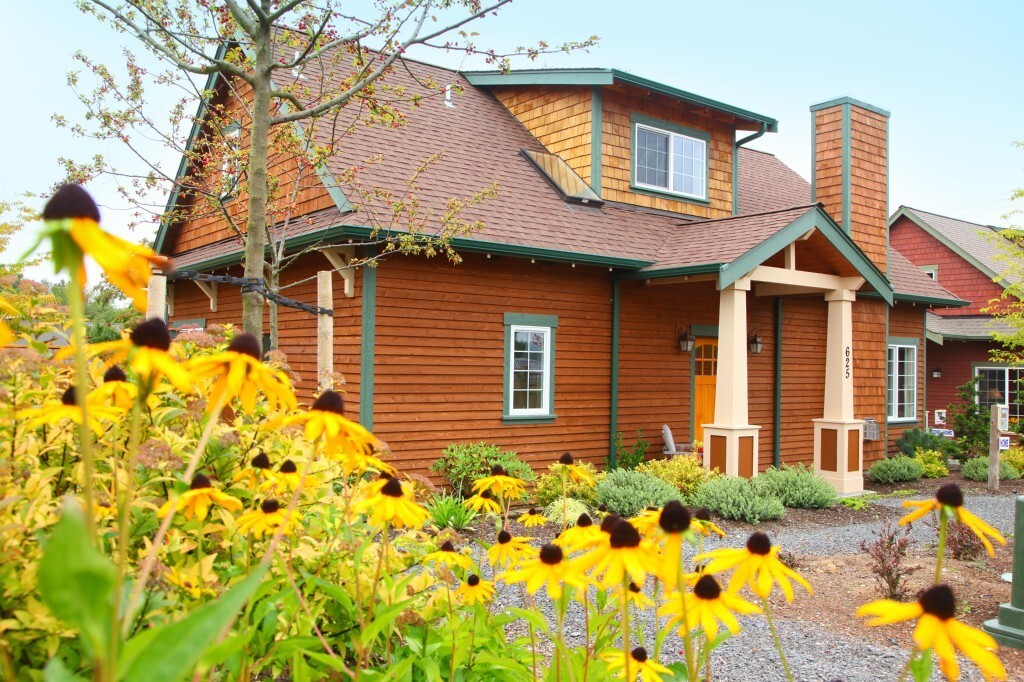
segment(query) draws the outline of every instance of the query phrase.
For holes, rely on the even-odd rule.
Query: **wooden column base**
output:
[[[842,496],[855,495],[863,492],[863,420],[838,420],[814,419],[814,440],[813,461],[814,467]]]
[[[704,425],[704,467],[710,469],[716,469],[728,476],[741,476],[745,478],[752,478],[758,474],[758,434],[761,427],[752,425],[710,425]]]

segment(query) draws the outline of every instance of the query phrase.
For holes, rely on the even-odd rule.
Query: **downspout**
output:
[[[617,467],[617,454],[615,445],[617,429],[619,374],[619,324],[620,302],[620,280],[613,275],[612,282],[611,316],[610,379],[609,449],[608,466],[609,471]]]
[[[733,149],[733,180],[732,185],[733,207],[733,215],[737,215],[739,210],[739,148],[747,143],[752,141],[764,135],[767,131],[768,124],[762,121],[759,131],[734,142]]]

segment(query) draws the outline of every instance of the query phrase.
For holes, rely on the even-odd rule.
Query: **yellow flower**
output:
[[[206,584],[215,582],[216,578],[212,574],[212,565],[216,555],[211,554],[199,564],[186,568],[170,567],[164,574],[164,579],[169,583],[176,586],[194,598],[199,598],[202,594],[212,596],[217,593]]]
[[[28,418],[26,428],[33,429],[44,424],[55,425],[62,421],[67,420],[80,425],[83,420],[83,413],[76,401],[75,387],[71,386],[64,391],[59,401],[52,401],[35,408],[29,408],[18,412],[18,418]],[[87,408],[87,420],[89,426],[98,437],[103,433],[103,426],[100,421],[113,421],[121,418],[122,410],[95,404],[89,404]]]
[[[493,582],[483,580],[477,575],[473,574],[468,577],[465,583],[459,586],[454,593],[458,602],[463,605],[485,604],[491,601],[494,595],[494,587]]]
[[[510,499],[519,499],[525,492],[525,483],[519,479],[508,475],[502,466],[494,466],[491,470],[491,475],[475,481],[472,490],[478,494],[486,490],[496,497]]]
[[[186,520],[194,517],[202,521],[207,518],[210,507],[215,504],[229,510],[242,510],[242,502],[234,497],[220,491],[213,487],[209,478],[203,474],[199,473],[194,477],[189,490],[178,497],[168,501],[158,510],[158,517],[162,518],[172,511],[176,513],[183,510]]]
[[[648,567],[654,562],[654,554],[649,543],[643,540],[635,527],[626,520],[619,518],[612,525],[608,543],[601,543],[580,559],[585,567],[593,569],[595,578],[601,576],[599,584],[606,588],[622,584],[627,577],[634,582],[642,583],[648,574]]]
[[[234,476],[232,480],[233,483],[247,483],[251,490],[263,489],[266,484],[272,481],[271,463],[268,456],[264,452],[260,452],[250,462],[251,466],[238,471]]]
[[[767,598],[770,594],[773,584],[778,583],[784,594],[787,601],[793,601],[794,593],[790,579],[794,580],[806,589],[808,593],[813,593],[812,587],[804,578],[784,564],[778,557],[780,546],[772,546],[767,534],[756,532],[749,537],[745,548],[722,548],[696,556],[695,561],[711,560],[705,567],[707,573],[715,574],[735,568],[728,586],[729,592],[735,592],[748,584],[753,593],[762,598]]]
[[[457,551],[451,541],[445,541],[437,551],[426,554],[423,558],[424,562],[435,563],[448,566],[456,566],[468,571],[473,567],[473,562],[471,558]]]
[[[480,513],[489,513],[499,515],[503,512],[502,507],[489,490],[485,490],[480,493],[464,500],[465,507]]]
[[[152,318],[140,324],[126,337],[121,340],[92,344],[87,348],[90,355],[108,355],[107,364],[111,365],[123,362],[138,376],[142,384],[154,387],[161,377],[166,377],[178,390],[193,393],[192,377],[180,362],[169,353],[171,338],[165,322],[159,318]],[[62,350],[58,358],[67,352]]]
[[[676,588],[683,559],[683,541],[692,538],[692,520],[688,511],[679,501],[673,500],[665,504],[658,517],[658,528],[664,539],[664,544],[661,549],[660,561],[656,564],[655,573],[669,589]]]
[[[14,335],[12,330],[4,321],[0,320],[0,347],[10,344],[14,339]],[[20,317],[21,313],[3,297],[0,297],[0,313],[10,316]]]
[[[517,521],[525,527],[529,528],[541,526],[547,522],[547,518],[538,512],[538,510],[534,508],[530,508],[528,512],[523,514],[518,517]]]
[[[223,399],[226,405],[233,398],[239,398],[244,411],[250,415],[255,411],[257,395],[261,391],[266,398],[271,411],[294,409],[296,402],[289,379],[282,371],[270,368],[261,361],[260,343],[253,334],[242,333],[235,336],[225,351],[210,355],[194,357],[185,365],[195,379],[214,379],[208,393],[207,410],[211,409]]]
[[[117,366],[112,366],[106,370],[103,376],[103,383],[90,392],[87,399],[90,405],[111,406],[118,409],[126,411],[131,409],[138,395],[138,389],[133,383],[129,382],[123,370]]]
[[[237,525],[239,532],[261,538],[268,534],[275,534],[280,527],[282,535],[290,535],[300,520],[282,508],[279,502],[273,499],[269,499],[262,502],[259,508],[245,513],[238,518]]]
[[[489,561],[494,568],[504,568],[512,564],[517,564],[531,554],[533,550],[530,541],[534,539],[530,537],[514,537],[507,531],[503,530],[498,533],[497,542],[488,549],[486,553]]]
[[[624,592],[621,585],[616,588],[613,593],[616,600],[626,599],[629,604],[641,609],[654,608],[654,601],[644,593],[641,585],[631,581]]]
[[[900,527],[921,518],[933,510],[943,514],[948,514],[970,529],[981,541],[990,555],[994,557],[994,549],[988,536],[1005,546],[1007,542],[1000,532],[965,508],[963,494],[958,485],[950,483],[939,488],[934,499],[917,501],[907,500],[902,503],[905,508],[916,509],[899,520]]]
[[[303,424],[305,428],[305,438],[312,443],[322,440],[320,446],[326,457],[340,461],[347,475],[362,473],[367,467],[394,474],[394,468],[383,462],[373,454],[378,441],[371,433],[359,424],[344,417],[344,401],[341,395],[327,388],[314,402],[308,411],[287,416],[270,422],[266,428],[276,429],[293,424]]]
[[[287,460],[280,465],[278,472],[271,472],[269,480],[263,483],[264,488],[272,488],[282,491],[293,491],[297,489],[302,481],[302,475],[298,470],[297,465],[291,460]],[[308,475],[306,485],[308,486],[314,477]]]
[[[646,650],[642,647],[636,647],[630,653],[628,660],[621,650],[610,651],[601,655],[601,659],[608,663],[608,671],[614,673],[615,678],[623,678],[631,682],[635,682],[639,678],[640,682],[662,682],[661,675],[673,675],[672,671],[668,668],[649,658]]]
[[[584,469],[575,463],[574,458],[571,453],[565,451],[561,456],[555,466],[565,472],[575,480],[593,486],[595,482],[592,476]]]
[[[661,510],[656,507],[648,507],[635,517],[631,518],[629,521],[640,533],[645,539],[652,539],[658,526],[661,514]]]
[[[960,669],[954,646],[976,664],[986,678],[1006,679],[1006,671],[995,652],[998,648],[995,640],[985,632],[955,620],[956,602],[952,590],[946,585],[936,585],[924,591],[916,603],[903,603],[891,600],[878,600],[861,606],[856,613],[857,617],[874,616],[866,625],[876,626],[918,619],[913,636],[918,651],[934,650],[944,674],[951,681],[959,679]]]
[[[353,504],[353,512],[368,514],[370,523],[380,528],[389,523],[398,528],[406,527],[419,528],[429,517],[429,513],[421,506],[405,495],[401,483],[396,479],[392,478],[386,480],[384,484],[375,490],[373,494]]]
[[[743,599],[737,595],[723,591],[717,580],[712,575],[703,575],[694,584],[693,591],[684,593],[682,597],[687,603],[684,611],[678,592],[672,593],[658,611],[659,616],[669,616],[668,627],[678,625],[680,635],[700,627],[709,641],[714,640],[718,633],[719,621],[734,635],[738,634],[741,626],[733,613],[746,614],[761,613],[761,608]]]
[[[717,534],[720,538],[724,538],[726,534],[721,528],[711,521],[711,516],[710,511],[706,508],[701,508],[694,511],[691,526],[695,532],[707,537],[712,533]]]
[[[588,514],[582,513],[574,526],[569,527],[554,539],[554,543],[564,548],[567,552],[571,553],[597,545],[601,539],[601,531],[599,526],[595,525]]]
[[[537,558],[522,562],[517,569],[499,576],[508,584],[525,582],[527,592],[532,595],[545,585],[549,597],[553,600],[561,599],[564,584],[580,588],[586,585],[584,573],[574,561],[566,559],[561,548],[553,544],[546,544],[541,548]]]

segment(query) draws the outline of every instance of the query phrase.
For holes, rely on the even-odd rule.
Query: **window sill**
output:
[[[521,424],[525,425],[538,424],[550,424],[555,422],[557,415],[553,414],[547,415],[510,415],[506,414],[502,416],[503,424]]]
[[[636,193],[686,203],[703,206],[711,206],[710,200],[679,194],[667,191],[661,191],[657,189],[641,186],[631,183],[629,188]]]
[[[891,424],[904,426],[909,425],[921,423],[919,419],[914,418],[912,419],[887,419],[887,424]]]

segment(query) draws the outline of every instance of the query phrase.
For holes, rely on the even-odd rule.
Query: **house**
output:
[[[660,426],[670,424],[678,443],[703,440],[705,465],[747,478],[780,462],[813,465],[843,494],[861,491],[864,471],[904,429],[923,420],[925,312],[931,306],[956,306],[958,299],[889,248],[887,242],[888,112],[845,97],[813,106],[814,172],[809,184],[774,157],[743,146],[778,126],[767,116],[613,69],[540,70],[463,73],[410,61],[387,77],[392,84],[423,93],[418,80],[465,83],[465,92],[450,103],[426,98],[403,128],[360,127],[326,163],[320,185],[301,188],[295,209],[306,217],[289,237],[294,249],[316,244],[364,256],[373,216],[352,202],[335,180],[373,154],[384,156],[360,175],[363,184],[400,190],[422,160],[443,150],[416,192],[421,206],[441,214],[448,199],[496,182],[498,195],[468,209],[465,217],[485,221],[485,230],[454,240],[464,262],[396,256],[357,271],[348,290],[334,288],[335,368],[344,374],[350,413],[388,443],[400,468],[424,475],[448,443],[492,441],[542,468],[565,450],[599,464],[614,457],[613,438],[642,431],[660,451]],[[224,224],[212,219],[163,225],[156,248],[173,257],[177,268],[239,276],[240,243]],[[238,322],[241,303],[237,289],[177,281],[168,295],[171,321]],[[306,312],[282,309],[280,344],[301,376],[316,376],[316,320]],[[290,297],[316,302],[315,272],[332,268],[323,254],[305,254],[281,277]],[[298,386],[310,398],[315,380]]]
[[[1023,412],[1018,394],[1018,381],[1024,376],[1019,369],[1001,365],[990,360],[990,351],[996,347],[992,332],[1010,332],[1008,325],[994,318],[987,310],[1017,278],[1011,273],[1004,276],[1007,266],[999,259],[998,228],[948,217],[902,205],[889,219],[890,243],[919,269],[968,304],[950,308],[935,307],[927,317],[928,339],[926,343],[928,383],[926,417],[931,425],[944,427],[946,406],[958,402],[957,388],[976,376],[980,378],[978,402],[983,406],[1009,403],[1011,417],[1019,420]]]

